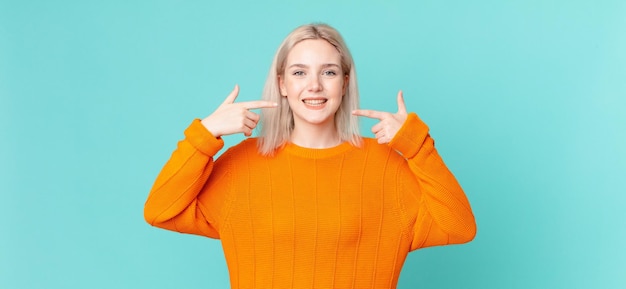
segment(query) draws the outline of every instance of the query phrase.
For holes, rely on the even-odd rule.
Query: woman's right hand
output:
[[[238,133],[242,133],[246,136],[251,136],[253,130],[256,126],[260,118],[258,114],[250,111],[250,109],[265,108],[273,108],[277,107],[277,103],[262,100],[234,103],[239,91],[239,87],[237,84],[231,93],[227,97],[223,103],[210,115],[202,120],[201,122],[207,130],[217,138],[225,135],[229,135]]]

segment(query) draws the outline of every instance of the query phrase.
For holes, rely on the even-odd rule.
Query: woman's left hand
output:
[[[370,118],[374,118],[381,121],[376,124],[371,129],[374,134],[379,144],[389,143],[394,137],[404,123],[408,115],[403,98],[403,93],[399,90],[397,98],[398,111],[394,114],[388,112],[384,112],[372,110],[354,110],[351,114],[358,116],[362,116]]]

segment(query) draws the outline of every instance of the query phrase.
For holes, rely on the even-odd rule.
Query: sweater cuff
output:
[[[410,113],[404,123],[389,144],[390,146],[401,153],[405,158],[409,159],[414,157],[420,149],[428,134],[429,129],[427,125],[418,117],[416,113]]]
[[[194,119],[190,126],[186,129],[184,133],[187,141],[189,141],[196,149],[209,156],[215,156],[224,145],[224,141],[220,138],[217,138],[213,135],[204,127],[199,119]]]

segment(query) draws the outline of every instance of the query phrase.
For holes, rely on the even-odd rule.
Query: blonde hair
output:
[[[293,47],[303,40],[320,39],[327,41],[337,49],[341,57],[341,66],[343,74],[348,77],[348,84],[340,106],[335,115],[335,125],[342,141],[347,141],[356,146],[361,145],[361,136],[359,135],[358,118],[350,113],[354,110],[358,109],[359,99],[354,61],[343,39],[337,30],[326,24],[309,24],[298,27],[287,36],[279,47],[275,55],[263,90],[262,99],[268,101],[279,103],[278,108],[262,109],[261,114],[258,148],[259,152],[264,155],[272,155],[275,150],[288,142],[294,127],[293,114],[286,98],[280,94],[278,77],[284,74],[287,56]]]

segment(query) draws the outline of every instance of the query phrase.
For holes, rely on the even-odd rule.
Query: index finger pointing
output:
[[[239,103],[246,109],[251,110],[249,109],[266,108],[271,108],[276,107],[279,105],[277,103],[268,101],[258,100],[257,101],[253,101],[243,102]]]
[[[372,110],[354,110],[352,113],[353,115],[362,116],[370,118],[373,118],[381,120],[385,117],[385,113],[383,112]]]

